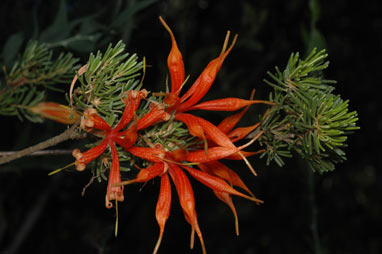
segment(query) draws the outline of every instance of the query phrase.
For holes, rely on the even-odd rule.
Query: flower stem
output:
[[[10,154],[1,156],[0,159],[0,165],[4,164],[31,154],[42,150],[52,146],[56,145],[69,139],[73,139],[81,137],[81,134],[77,133],[76,129],[80,123],[78,122],[74,124],[68,129],[62,133],[58,135],[40,143]]]

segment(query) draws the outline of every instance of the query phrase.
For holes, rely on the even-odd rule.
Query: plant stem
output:
[[[58,135],[40,143],[22,150],[15,152],[10,153],[12,154],[1,156],[0,159],[0,165],[3,164],[7,163],[25,156],[29,155],[47,148],[58,144],[69,139],[73,139],[81,137],[81,134],[77,133],[76,130],[79,124],[79,122],[75,123],[73,126],[62,133]]]
[[[37,156],[54,155],[60,155],[71,154],[72,152],[72,150],[55,149],[53,150],[49,150],[37,151],[30,154],[27,156]],[[20,151],[2,151],[4,152],[0,152],[0,158],[2,158],[4,156],[9,156],[19,152]]]

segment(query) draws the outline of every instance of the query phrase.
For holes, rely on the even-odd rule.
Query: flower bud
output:
[[[71,108],[64,105],[52,102],[42,102],[32,107],[27,108],[32,112],[38,115],[43,118],[45,118],[56,121],[57,122],[65,124],[74,124],[80,117],[80,116],[76,111]]]

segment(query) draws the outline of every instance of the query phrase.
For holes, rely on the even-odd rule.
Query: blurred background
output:
[[[358,110],[360,130],[350,136],[346,152],[349,160],[337,166],[335,171],[324,174],[313,174],[301,160],[291,158],[282,169],[274,163],[268,166],[259,157],[251,160],[259,175],[255,178],[243,163],[227,163],[231,168],[235,169],[257,197],[265,201],[264,205],[258,206],[244,199],[234,198],[240,221],[240,237],[235,236],[234,219],[228,207],[217,199],[209,189],[191,180],[194,188],[199,222],[208,253],[274,253],[382,253],[382,206],[381,147],[382,121],[380,91],[382,32],[381,1],[272,0],[264,1],[220,1],[140,0],[131,1],[73,0],[59,1],[37,0],[16,1],[2,0],[0,4],[0,45],[2,66],[10,66],[30,38],[47,43],[58,52],[70,51],[85,64],[90,53],[105,49],[109,43],[115,43],[122,39],[127,45],[127,51],[146,57],[148,66],[144,86],[149,90],[164,90],[167,72],[166,61],[170,46],[170,38],[158,20],[159,15],[164,17],[176,36],[191,82],[196,78],[210,60],[219,54],[227,29],[239,34],[238,42],[224,64],[207,99],[231,96],[248,98],[251,90],[256,88],[256,99],[266,99],[270,90],[263,80],[276,65],[283,69],[291,52],[298,52],[305,56],[314,47],[327,49],[331,63],[325,74],[328,79],[338,80],[335,91],[350,102],[350,110]],[[91,178],[90,172],[80,173],[70,170],[49,177],[47,173],[74,161],[70,155],[28,157],[0,166],[0,253],[26,253],[32,251],[38,253],[152,253],[159,231],[155,218],[155,208],[159,187],[157,179],[145,185],[132,185],[125,188],[125,202],[119,205],[119,237],[114,237],[115,211],[104,208],[105,182],[91,184],[83,198],[80,193]],[[66,127],[49,121],[42,124],[34,124],[11,117],[1,116],[0,151],[19,150],[47,139],[62,132]],[[190,227],[185,220],[175,195],[159,253],[201,253],[200,243],[196,240],[194,250],[189,250]],[[257,120],[263,108],[253,107],[241,124],[245,126]],[[71,142],[60,144],[57,148],[70,149],[81,145]],[[50,99],[65,103],[64,95],[52,93]],[[211,121],[222,119],[223,113],[206,115]]]

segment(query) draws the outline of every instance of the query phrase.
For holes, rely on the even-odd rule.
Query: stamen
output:
[[[49,176],[53,175],[71,166],[75,164],[75,162],[71,163],[63,167],[50,172],[49,174],[48,172],[48,176]]]
[[[235,231],[237,236],[239,236],[239,225],[238,216],[236,212],[236,210],[234,214],[235,222]]]
[[[168,75],[166,75],[165,85],[166,89],[166,93],[170,93],[169,90],[168,79]]]
[[[190,249],[193,249],[194,247],[194,243],[195,233],[195,229],[193,226],[192,229],[190,239]]]
[[[255,91],[257,90],[253,89],[250,96],[250,100],[253,100],[254,99]]]
[[[222,50],[219,56],[223,55],[225,53],[228,43],[230,35],[230,31],[228,29],[223,45]]]
[[[238,34],[235,34],[235,35],[232,42],[230,46],[226,52],[227,52],[231,51],[235,44],[237,40],[238,36]]]
[[[142,69],[143,73],[142,76],[140,83],[137,88],[138,92],[140,90],[143,84],[143,81],[145,77],[146,71],[146,60],[144,56],[143,59],[143,71]]]
[[[188,80],[190,76],[189,74],[185,79],[184,81],[179,88],[175,93],[176,94],[180,93],[180,91],[181,91],[183,87],[186,83]]]
[[[136,182],[136,179],[131,180],[124,181],[117,183],[113,184],[113,187],[118,187],[128,185]]]
[[[249,146],[255,142],[264,132],[265,131],[261,131],[255,135],[253,139],[252,139],[247,143],[239,147],[239,150],[241,150]]]
[[[189,166],[198,165],[199,163],[200,162],[196,162],[182,163],[178,162],[163,158],[160,158],[164,161],[169,162],[174,164],[181,165]]]
[[[118,217],[119,219],[118,210],[118,201],[119,200],[115,199],[115,203],[116,215],[115,230],[115,237],[117,237],[118,231]]]
[[[153,252],[153,254],[157,254],[159,248],[163,237],[163,229],[162,231],[161,229],[160,234],[154,249]]]
[[[255,176],[257,176],[257,174],[250,163],[243,154],[239,151],[238,154],[242,157],[244,161],[247,165],[248,167]]]

